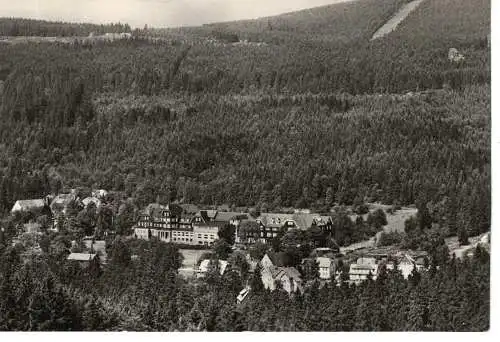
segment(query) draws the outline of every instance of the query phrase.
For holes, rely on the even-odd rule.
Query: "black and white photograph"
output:
[[[161,332],[163,342],[175,333],[207,332],[241,332],[230,340],[256,332],[489,332],[491,327],[491,235],[495,198],[492,188],[492,150],[500,141],[492,127],[492,0],[0,0],[0,335],[19,332],[73,332],[65,341],[84,332]],[[275,341],[291,336],[272,334]],[[45,338],[30,334],[30,340]]]

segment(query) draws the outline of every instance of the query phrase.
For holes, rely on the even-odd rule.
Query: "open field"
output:
[[[406,220],[412,216],[417,214],[417,209],[410,207],[404,207],[393,214],[390,214],[385,211],[391,206],[378,204],[370,204],[370,210],[371,212],[377,209],[382,209],[386,214],[388,224],[384,228],[384,232],[404,232],[404,224]],[[345,247],[341,247],[340,250],[342,253],[346,253],[357,250],[365,248],[374,247],[377,239],[380,233],[373,237],[368,240],[358,242]],[[354,221],[357,215],[351,215],[351,219]],[[368,213],[362,216],[366,220]]]
[[[413,216],[417,214],[417,208],[404,207],[393,214],[387,214],[387,220],[388,224],[384,228],[384,232],[404,232],[404,224],[406,220]]]

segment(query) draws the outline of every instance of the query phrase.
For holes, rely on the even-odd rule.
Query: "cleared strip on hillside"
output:
[[[396,29],[399,24],[414,10],[425,0],[415,0],[405,5],[389,20],[381,27],[375,32],[371,39],[372,41],[376,39],[381,38],[388,34]]]

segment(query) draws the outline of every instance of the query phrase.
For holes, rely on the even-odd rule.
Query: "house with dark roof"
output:
[[[286,231],[294,229],[307,230],[313,227],[317,227],[326,232],[332,232],[333,223],[330,217],[317,214],[303,213],[301,212],[290,214],[274,213],[262,213],[255,221],[261,226],[260,237],[261,242],[267,242],[278,235],[280,231]]]
[[[52,201],[50,205],[50,208],[54,217],[58,217],[56,216],[60,214],[65,214],[72,203],[79,205],[81,204],[79,200],[75,194],[73,193],[70,193],[66,194],[60,194],[55,197]]]
[[[190,215],[194,217],[200,210],[198,206],[194,204],[179,204],[183,211],[183,214],[188,215]]]
[[[173,242],[187,244],[192,244],[194,241],[194,237],[191,220],[191,216],[184,214],[182,207],[176,204],[163,205],[156,203],[148,205],[139,215],[139,219],[134,229],[134,233],[136,237],[147,240],[154,237],[166,242]]]

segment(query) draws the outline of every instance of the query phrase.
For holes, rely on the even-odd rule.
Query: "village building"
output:
[[[239,226],[242,221],[249,218],[248,214],[240,212],[226,212],[214,210],[200,210],[194,217],[192,223],[195,236],[195,244],[200,245],[212,245],[218,238],[218,231],[228,225],[233,225],[237,233],[237,231]]]
[[[335,275],[336,267],[335,261],[329,258],[325,257],[319,257],[315,259],[318,264],[319,270],[319,275],[320,279],[328,280],[332,278]]]
[[[87,268],[91,266],[92,265],[99,265],[99,259],[95,253],[94,254],[88,253],[72,253],[68,255],[67,259],[69,262],[73,262],[78,264],[81,268]]]
[[[199,266],[196,270],[196,274],[197,278],[201,278],[206,276],[210,269],[212,260],[206,259],[202,260]],[[216,266],[220,275],[223,275],[226,271],[228,267],[228,262],[224,260],[217,260],[217,266]]]
[[[82,205],[83,203],[84,208],[87,208],[90,203],[94,204],[96,208],[100,208],[102,204],[101,200],[99,198],[95,197],[87,197],[82,200]]]
[[[109,194],[107,190],[101,189],[97,189],[99,190],[92,190],[90,198],[91,197],[97,198],[101,200],[105,198]]]
[[[55,197],[52,201],[50,205],[50,208],[54,217],[56,217],[61,214],[65,215],[72,204],[79,206],[80,202],[77,197],[74,193],[69,193],[67,194],[60,194]]]
[[[246,213],[228,212],[219,212],[215,210],[202,210],[193,215],[192,213],[194,208],[192,205],[182,207],[181,205],[173,204],[165,206],[157,204],[151,204],[141,214],[137,224],[134,228],[134,232],[137,237],[143,239],[147,239],[155,237],[165,242],[171,242],[181,244],[211,246],[218,238],[218,234],[220,229],[227,225],[233,225],[237,226],[242,220],[248,217]]]
[[[308,213],[299,212],[291,214],[271,213],[262,213],[256,220],[260,227],[260,231],[257,240],[263,242],[268,242],[272,239],[278,236],[280,231],[286,231],[294,229],[307,230],[313,227],[317,227],[325,232],[332,232],[333,224],[331,217]]]
[[[31,221],[29,222],[24,224],[23,227],[23,232],[32,234],[35,233],[41,233],[41,224],[37,222],[33,222]]]
[[[285,290],[289,295],[298,291],[302,293],[303,291],[303,283],[299,271],[293,267],[284,267],[280,255],[276,253],[271,253],[269,252],[262,258],[261,263],[262,270],[261,271],[261,278],[264,288],[273,291],[279,287]]]
[[[303,283],[299,272],[296,268],[292,267],[278,267],[270,269],[263,269],[261,278],[264,288],[268,289],[271,291],[273,291],[280,287],[288,293],[291,294],[297,292],[303,292]]]
[[[139,216],[138,222],[134,230],[135,235],[141,239],[150,239],[151,237],[155,237],[165,242],[190,243],[194,242],[194,235],[191,224],[191,218],[183,215],[183,210],[179,205],[173,204],[164,206],[159,204],[149,204],[146,208]]]
[[[349,279],[351,282],[358,283],[368,279],[371,274],[372,279],[375,280],[377,276],[379,266],[375,258],[362,257],[357,259],[357,262],[350,265],[349,275]]]
[[[420,272],[426,269],[425,256],[414,256],[414,257],[410,255],[405,253],[403,257],[399,261],[398,259],[397,267],[405,279],[408,279],[409,276],[415,268],[419,273]]]
[[[86,248],[89,252],[91,254],[98,254],[100,263],[104,264],[108,263],[107,262],[106,241],[102,240],[95,240],[92,238],[84,238],[83,242]]]
[[[24,212],[28,212],[32,213],[37,214],[41,213],[47,205],[47,201],[44,199],[32,199],[28,200],[17,200],[11,210],[12,214]]]

